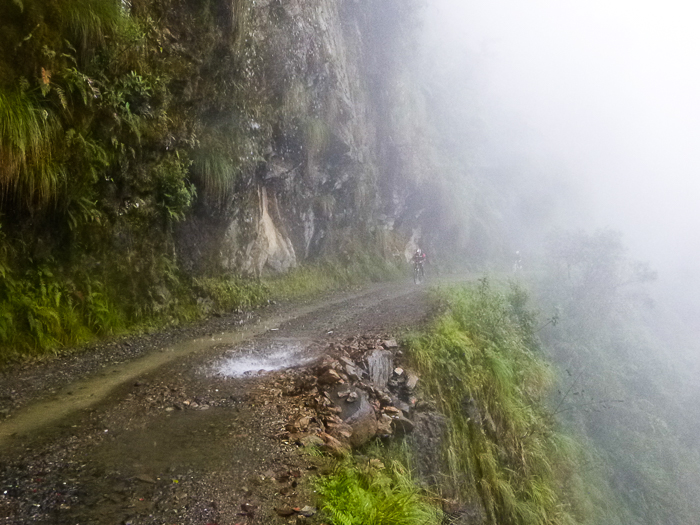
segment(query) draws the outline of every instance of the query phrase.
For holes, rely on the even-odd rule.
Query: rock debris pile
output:
[[[395,340],[365,336],[332,343],[328,347],[325,358],[299,375],[286,394],[303,398],[297,405],[297,411],[289,420],[280,436],[283,440],[306,447],[313,446],[337,456],[342,456],[376,437],[385,438],[404,435],[413,431],[412,413],[424,405],[415,394],[419,378],[416,374],[399,366],[403,354]]]

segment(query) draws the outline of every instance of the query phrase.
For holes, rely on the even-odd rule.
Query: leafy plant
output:
[[[174,156],[169,156],[155,167],[152,177],[155,181],[156,187],[156,202],[167,225],[184,219],[196,196],[196,189],[187,179],[187,163]]]
[[[330,518],[332,524],[339,525],[428,525],[441,523],[441,512],[420,496],[420,492],[413,481],[409,471],[398,461],[393,461],[388,468],[367,466],[361,467],[349,462],[339,465],[330,476],[319,478],[315,485],[322,500],[322,509]]]

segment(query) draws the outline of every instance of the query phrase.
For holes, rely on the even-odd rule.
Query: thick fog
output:
[[[511,120],[520,140],[539,157],[549,157],[584,206],[570,206],[582,216],[570,218],[588,229],[607,227],[622,231],[633,256],[650,262],[659,272],[661,284],[696,277],[700,269],[698,233],[700,229],[700,33],[696,28],[700,8],[687,0],[636,2],[629,0],[593,0],[586,2],[551,0],[518,1],[430,0],[427,4],[427,47],[433,64],[456,79],[461,68],[468,72],[468,82],[454,84],[455,93],[476,90],[478,99],[503,121]]]

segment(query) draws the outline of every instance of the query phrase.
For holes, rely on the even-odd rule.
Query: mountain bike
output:
[[[415,284],[421,284],[425,277],[424,267],[422,262],[414,262],[414,267],[413,276]]]

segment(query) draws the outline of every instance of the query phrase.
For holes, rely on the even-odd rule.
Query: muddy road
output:
[[[339,341],[362,338],[366,340],[395,338],[423,322],[428,314],[427,288],[398,283],[378,285],[298,305],[274,305],[251,314],[235,314],[186,329],[104,344],[89,353],[34,366],[9,370],[0,380],[0,474],[0,524],[155,524],[322,523],[322,517],[313,509],[314,499],[306,479],[329,466],[326,458],[301,452],[299,444],[285,439],[285,425],[300,409],[301,398],[294,395],[296,377]]]

